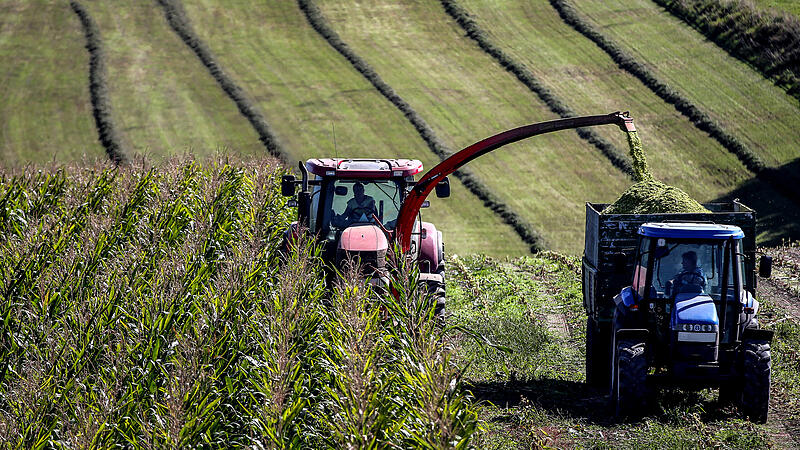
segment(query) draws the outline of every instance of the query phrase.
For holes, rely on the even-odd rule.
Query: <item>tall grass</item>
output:
[[[327,289],[314,242],[299,241],[287,255],[277,251],[292,215],[276,187],[283,171],[272,159],[228,163],[224,161],[173,161],[156,168],[71,168],[3,174],[0,197],[0,440],[13,448],[90,447],[179,448],[247,446],[265,448],[438,448],[468,445],[478,425],[476,406],[460,385],[461,367],[454,363],[445,330],[433,321],[433,302],[417,290],[414,272],[406,268],[397,284],[398,298],[374,291],[351,272],[332,289]]]

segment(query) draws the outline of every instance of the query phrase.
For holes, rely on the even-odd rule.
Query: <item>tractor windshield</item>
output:
[[[376,217],[386,229],[394,229],[402,198],[402,184],[394,180],[335,179],[327,185],[328,194],[322,226],[325,229],[343,229],[353,224],[360,223],[375,223]]]
[[[736,288],[732,261],[738,260],[737,249],[732,252],[728,241],[684,241],[672,242],[660,239],[653,242],[654,246],[649,255],[653,260],[653,271],[651,297],[661,298],[672,297],[680,293],[704,293],[710,296],[715,300],[721,300],[723,291],[727,291],[727,296],[733,296]],[[729,285],[728,290],[724,289],[725,284]],[[725,277],[724,270],[729,271]],[[741,244],[737,241],[734,246]],[[742,283],[736,283],[739,287]],[[726,259],[730,260],[725,264]]]

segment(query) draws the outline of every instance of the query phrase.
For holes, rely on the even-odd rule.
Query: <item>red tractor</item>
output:
[[[299,165],[302,178],[297,181],[293,175],[283,176],[282,192],[286,197],[295,195],[296,185],[301,184],[301,190],[291,203],[298,208],[298,219],[285,233],[287,241],[301,229],[306,230],[322,244],[324,261],[339,269],[348,258],[359,257],[372,283],[381,284],[387,283],[386,256],[395,243],[418,264],[420,279],[437,299],[437,310],[441,311],[444,306],[445,293],[444,278],[444,247],[441,234],[433,224],[421,220],[420,209],[429,206],[426,197],[435,189],[438,197],[449,197],[450,190],[447,176],[474,159],[510,143],[541,134],[568,129],[614,123],[624,131],[635,131],[632,119],[627,115],[618,112],[606,115],[566,118],[519,127],[490,137],[463,149],[444,160],[415,182],[414,176],[422,171],[422,164],[419,160],[396,159],[311,159]]]
[[[358,258],[372,284],[383,285],[388,283],[386,256],[395,235],[400,209],[407,194],[415,184],[414,176],[422,171],[423,165],[419,160],[397,159],[355,159],[326,158],[308,160],[305,164],[299,163],[302,179],[298,182],[293,175],[283,176],[282,193],[286,196],[294,196],[296,183],[302,187],[295,203],[298,208],[298,219],[286,233],[286,238],[301,227],[316,236],[322,247],[322,258],[336,267],[341,267],[348,258]],[[444,247],[441,233],[431,222],[423,222],[417,212],[409,249],[419,268],[419,279],[437,299],[437,312],[444,308]],[[436,185],[437,197],[444,198],[450,195],[449,180],[445,178]],[[428,207],[427,201],[420,206]]]

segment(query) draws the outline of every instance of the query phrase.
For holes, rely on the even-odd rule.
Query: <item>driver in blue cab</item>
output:
[[[696,252],[692,251],[688,251],[682,254],[682,270],[673,278],[673,288],[675,293],[686,292],[704,292],[706,285],[706,278],[701,267],[698,267],[698,257]]]

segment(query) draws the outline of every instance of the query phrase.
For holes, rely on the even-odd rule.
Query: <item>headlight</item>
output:
[[[678,331],[697,332],[716,332],[718,329],[718,325],[708,324],[680,324],[677,328]]]

